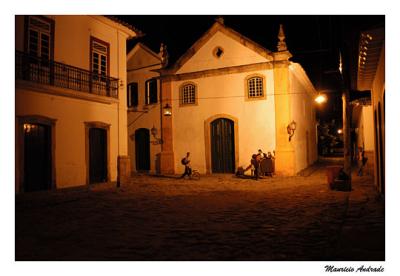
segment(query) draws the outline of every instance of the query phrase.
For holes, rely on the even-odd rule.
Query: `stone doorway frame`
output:
[[[234,144],[235,158],[235,162],[234,167],[235,171],[238,166],[239,162],[239,133],[238,129],[239,129],[238,119],[235,117],[231,115],[222,113],[223,114],[217,114],[210,117],[204,121],[204,132],[205,150],[206,172],[208,175],[212,173],[211,162],[211,134],[210,132],[211,124],[214,120],[219,119],[228,119],[234,122]]]
[[[107,146],[106,150],[107,152],[107,165],[106,163],[107,171],[107,177],[106,181],[110,183],[110,130],[110,126],[112,125],[102,122],[96,121],[92,121],[90,122],[84,122],[85,130],[85,153],[86,175],[86,185],[90,185],[90,165],[89,140],[89,129],[92,128],[100,128],[106,130]]]
[[[50,185],[50,189],[52,190],[56,189],[56,181],[55,158],[56,136],[56,129],[55,127],[57,119],[52,118],[40,115],[21,115],[16,117],[16,133],[15,140],[16,144],[15,153],[15,170],[16,178],[15,185],[16,193],[24,193],[24,146],[25,148],[24,139],[24,124],[41,124],[50,127],[51,153],[50,151],[51,160]]]

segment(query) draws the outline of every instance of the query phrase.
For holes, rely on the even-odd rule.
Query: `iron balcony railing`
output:
[[[118,98],[118,79],[98,74],[76,67],[51,60],[45,59],[18,51],[16,51],[16,79],[25,80],[42,84],[50,85],[103,96]]]

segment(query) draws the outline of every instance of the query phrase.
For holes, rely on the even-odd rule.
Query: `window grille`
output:
[[[248,96],[249,98],[262,97],[264,92],[263,91],[263,81],[262,77],[253,77],[247,80],[248,87]]]
[[[195,104],[196,102],[196,89],[195,85],[191,84],[188,84],[182,87],[182,104]]]

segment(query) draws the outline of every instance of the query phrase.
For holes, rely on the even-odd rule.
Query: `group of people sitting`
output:
[[[245,172],[251,169],[251,176],[257,180],[258,180],[260,176],[263,176],[267,175],[272,177],[274,173],[275,169],[274,158],[275,160],[275,151],[273,151],[273,155],[270,151],[266,154],[260,149],[259,149],[257,154],[253,154],[251,159],[250,161],[250,165],[248,166],[244,169],[240,167],[237,172],[238,177],[240,175],[244,175]]]

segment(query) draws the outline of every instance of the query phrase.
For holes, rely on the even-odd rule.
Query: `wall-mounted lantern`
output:
[[[172,107],[167,103],[163,108],[163,112],[164,116],[171,116],[172,114]]]
[[[158,130],[159,129],[155,128],[154,124],[150,131],[152,136],[154,137],[155,141],[151,141],[152,144],[154,145],[158,145],[163,143],[162,139],[161,138],[157,138]]]
[[[292,136],[293,136],[296,129],[296,122],[293,120],[287,127],[287,131],[289,135],[289,143],[291,140]]]

